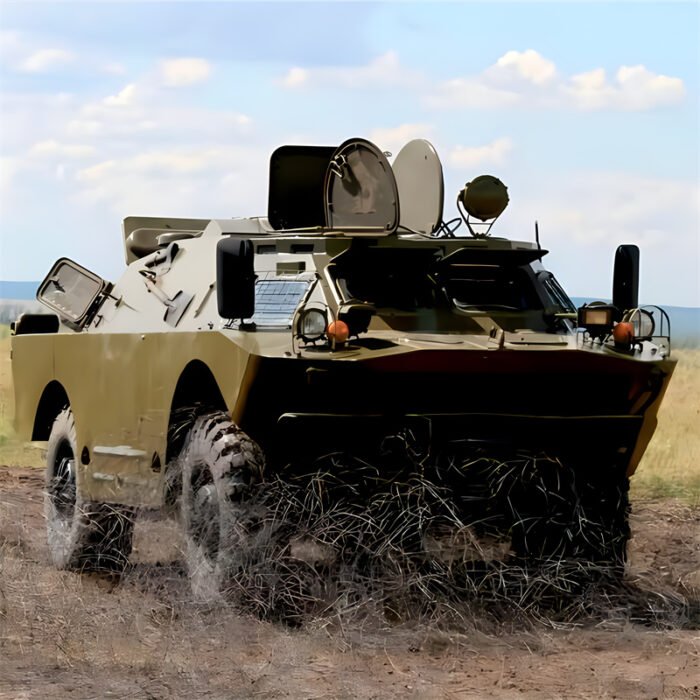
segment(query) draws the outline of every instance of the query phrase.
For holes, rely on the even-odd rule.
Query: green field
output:
[[[700,349],[685,349],[674,352],[679,363],[666,395],[659,416],[659,426],[637,472],[632,480],[632,497],[679,497],[694,505],[700,505],[700,404]],[[12,429],[13,407],[13,394],[10,361],[10,340],[7,326],[0,326],[0,464],[43,467],[41,450],[17,440]]]

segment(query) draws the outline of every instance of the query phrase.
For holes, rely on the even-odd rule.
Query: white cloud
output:
[[[244,216],[264,213],[266,208],[266,188],[269,147],[230,146],[222,147],[218,144],[193,148],[171,148],[153,149],[102,162],[78,172],[75,178],[79,186],[74,199],[85,206],[108,206],[119,218],[131,214],[165,214],[175,216]]]
[[[21,73],[48,74],[70,65],[71,72],[83,75],[122,75],[126,73],[125,65],[113,60],[99,51],[93,54],[78,53],[64,48],[42,46],[43,40],[34,35],[14,30],[0,30],[0,58],[9,70]]]
[[[469,168],[478,167],[484,165],[502,165],[506,160],[513,148],[511,139],[504,137],[495,140],[489,144],[481,146],[475,146],[467,147],[459,146],[452,150],[448,156],[450,165],[456,168]]]
[[[567,286],[570,294],[609,298],[613,255],[617,246],[624,243],[634,243],[640,246],[642,266],[640,296],[643,303],[690,305],[700,306],[700,284],[698,265],[700,250],[700,205],[697,184],[692,181],[648,177],[627,173],[603,172],[581,172],[544,181],[510,183],[511,200],[506,221],[511,225],[502,235],[521,238],[515,231],[533,231],[533,221],[538,218],[542,246],[552,252],[543,260]],[[571,286],[570,280],[575,280],[578,286]]]
[[[223,142],[230,140],[232,136],[249,132],[252,127],[252,119],[247,115],[231,111],[218,111],[189,106],[178,105],[176,109],[165,108],[166,103],[156,104],[150,102],[141,104],[137,103],[121,109],[93,103],[84,107],[77,115],[66,124],[66,133],[72,137],[109,139],[101,144],[104,148],[123,142],[127,144],[140,143],[142,139],[153,139],[160,142],[171,140],[182,143],[196,142],[202,139],[219,139]]]
[[[640,64],[633,67],[621,66],[616,74],[614,83],[608,83],[604,69],[599,69],[573,76],[563,87],[564,93],[569,96],[574,105],[583,110],[604,109],[642,110],[665,104],[670,104],[681,101],[686,93],[682,79],[655,74]]]
[[[201,58],[176,58],[161,61],[159,70],[161,79],[164,85],[168,87],[181,87],[196,84],[206,81],[210,76],[212,68],[209,62]]]
[[[75,60],[75,56],[72,52],[61,49],[42,49],[32,53],[21,61],[17,66],[19,71],[29,73],[45,73],[51,71]]]
[[[479,74],[456,77],[431,85],[425,74],[404,68],[396,51],[388,51],[365,64],[352,66],[293,67],[276,83],[288,90],[321,88],[356,89],[370,89],[393,87],[410,88],[419,93],[425,106],[432,109],[496,109],[519,108],[530,109],[619,110],[643,110],[680,102],[685,96],[686,90],[682,79],[654,73],[643,65],[618,67],[613,81],[608,81],[603,67],[571,76],[563,76],[552,61],[531,48],[523,51],[509,50]]]
[[[10,188],[14,180],[15,175],[20,168],[20,160],[12,157],[0,157],[0,191],[4,191]]]
[[[469,78],[457,78],[440,83],[433,92],[429,93],[423,98],[427,107],[435,109],[496,109],[509,107],[518,103],[518,94],[512,91],[489,86],[484,84],[477,79]]]
[[[291,68],[285,76],[277,83],[288,89],[320,87],[355,88],[360,89],[393,86],[413,86],[422,82],[422,75],[415,71],[411,71],[403,67],[400,63],[398,55],[395,51],[388,51],[372,59],[369,63],[359,66],[331,66],[307,69],[298,67]]]
[[[292,67],[287,74],[281,81],[282,85],[287,88],[295,88],[303,86],[309,80],[309,74],[307,70],[299,67]]]
[[[126,67],[122,64],[118,62],[114,61],[109,62],[105,63],[101,66],[101,71],[106,74],[111,75],[124,75],[126,72]]]
[[[66,126],[66,133],[71,136],[77,136],[86,137],[99,135],[102,130],[102,124],[99,120],[79,119],[71,119]]]
[[[20,159],[24,167],[30,149],[39,141],[54,140],[58,142],[83,143],[83,138],[67,139],[63,131],[66,120],[71,117],[79,106],[79,102],[72,96],[64,94],[20,93],[7,91],[2,93],[2,107],[0,119],[0,141],[2,154]],[[38,160],[34,159],[34,165],[38,165]]]
[[[18,97],[18,113],[13,117],[14,129],[20,129],[31,112],[46,114],[44,136],[25,146],[26,162],[33,170],[33,177],[63,180],[64,196],[82,212],[110,209],[117,219],[131,213],[227,216],[264,213],[269,147],[262,149],[232,144],[255,134],[250,116],[230,110],[214,110],[190,104],[176,91],[166,89],[161,64],[115,93],[83,103],[73,97],[55,101],[56,109],[38,105],[31,107]],[[186,78],[182,71],[169,77],[171,84],[195,79],[194,71]]]
[[[154,74],[150,73],[121,89],[117,94],[83,104],[72,115],[65,125],[66,133],[71,137],[85,139],[90,137],[131,142],[144,138],[166,141],[172,138],[181,144],[215,137],[227,142],[233,134],[249,132],[252,122],[248,115],[228,110],[211,110],[182,102],[177,92],[165,89],[154,81]]]
[[[126,156],[118,160],[109,160],[79,171],[76,175],[76,180],[84,182],[95,182],[102,181],[117,169],[130,172],[132,176],[141,174],[172,178],[177,178],[181,175],[189,175],[206,171],[215,172],[228,169],[235,164],[230,161],[232,149],[217,147],[195,147],[189,148],[154,149]]]
[[[15,30],[0,30],[0,58],[9,65],[16,69],[18,61],[22,58],[26,58],[31,49],[26,46],[21,33]]]
[[[79,159],[89,157],[95,154],[96,150],[93,146],[77,144],[63,144],[51,139],[36,143],[30,150],[30,155],[41,157]]]
[[[108,106],[116,106],[118,107],[127,106],[133,103],[136,95],[136,84],[128,84],[116,95],[106,97],[101,101]]]
[[[383,150],[387,150],[395,156],[402,147],[408,142],[414,139],[423,138],[428,138],[433,133],[433,127],[425,124],[414,124],[409,123],[390,128],[376,128],[370,131],[368,139],[374,143]]]
[[[627,240],[662,247],[670,243],[677,243],[685,238],[695,238],[698,233],[699,195],[697,185],[688,181],[648,177],[626,173],[602,172],[583,172],[554,180],[546,198],[539,194],[530,194],[517,200],[535,216],[538,209],[540,218],[547,216],[549,228],[567,239],[574,238],[582,243],[594,245],[606,240],[616,244]]]
[[[679,102],[686,96],[683,80],[654,73],[642,65],[632,67],[622,66],[617,70],[614,82],[608,82],[604,69],[599,68],[569,77],[561,76],[553,63],[531,48],[523,52],[509,51],[478,75],[454,78],[440,83],[423,97],[426,106],[436,109],[500,109],[509,107],[588,110],[643,110]]]
[[[97,164],[88,168],[79,171],[76,175],[76,180],[83,182],[97,182],[103,180],[106,174],[115,169],[116,162],[112,160],[108,160]]]
[[[153,151],[140,154],[130,159],[130,165],[134,171],[145,172],[152,172],[167,171],[174,174],[183,174],[200,172],[208,168],[217,167],[225,157],[221,149],[181,149],[170,151]]]
[[[556,68],[554,63],[544,58],[536,51],[529,49],[523,52],[511,50],[498,59],[496,63],[490,70],[492,76],[500,78],[511,77],[521,78],[538,85],[545,83],[553,79],[556,74]]]

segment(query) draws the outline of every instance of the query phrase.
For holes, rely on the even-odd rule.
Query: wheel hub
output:
[[[76,501],[75,459],[69,443],[65,442],[59,446],[54,462],[54,469],[52,481],[49,490],[53,505],[61,518],[68,521],[72,519]]]
[[[201,547],[212,564],[216,561],[219,548],[219,506],[217,496],[217,489],[208,472],[200,473],[199,478],[195,479],[193,485],[193,496],[191,520],[190,525],[192,539]]]

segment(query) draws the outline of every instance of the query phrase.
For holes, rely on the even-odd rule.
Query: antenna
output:
[[[539,235],[538,221],[536,219],[535,224],[535,237],[537,245],[538,250],[541,250]]]

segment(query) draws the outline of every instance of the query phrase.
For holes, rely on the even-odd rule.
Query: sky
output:
[[[268,159],[274,148],[287,142],[335,146],[353,136],[367,138],[394,154],[411,138],[429,138],[440,153],[445,175],[445,219],[456,215],[455,198],[464,184],[480,174],[494,174],[507,185],[511,202],[491,234],[519,240],[533,240],[536,219],[543,247],[551,251],[544,261],[572,296],[610,298],[614,250],[623,242],[641,247],[641,300],[646,303],[700,307],[700,41],[700,3],[644,2],[285,3],[179,2],[1,2],[0,7],[0,280],[40,280],[58,257],[68,256],[108,279],[116,280],[125,269],[120,220],[129,215],[220,217],[266,215]]]

